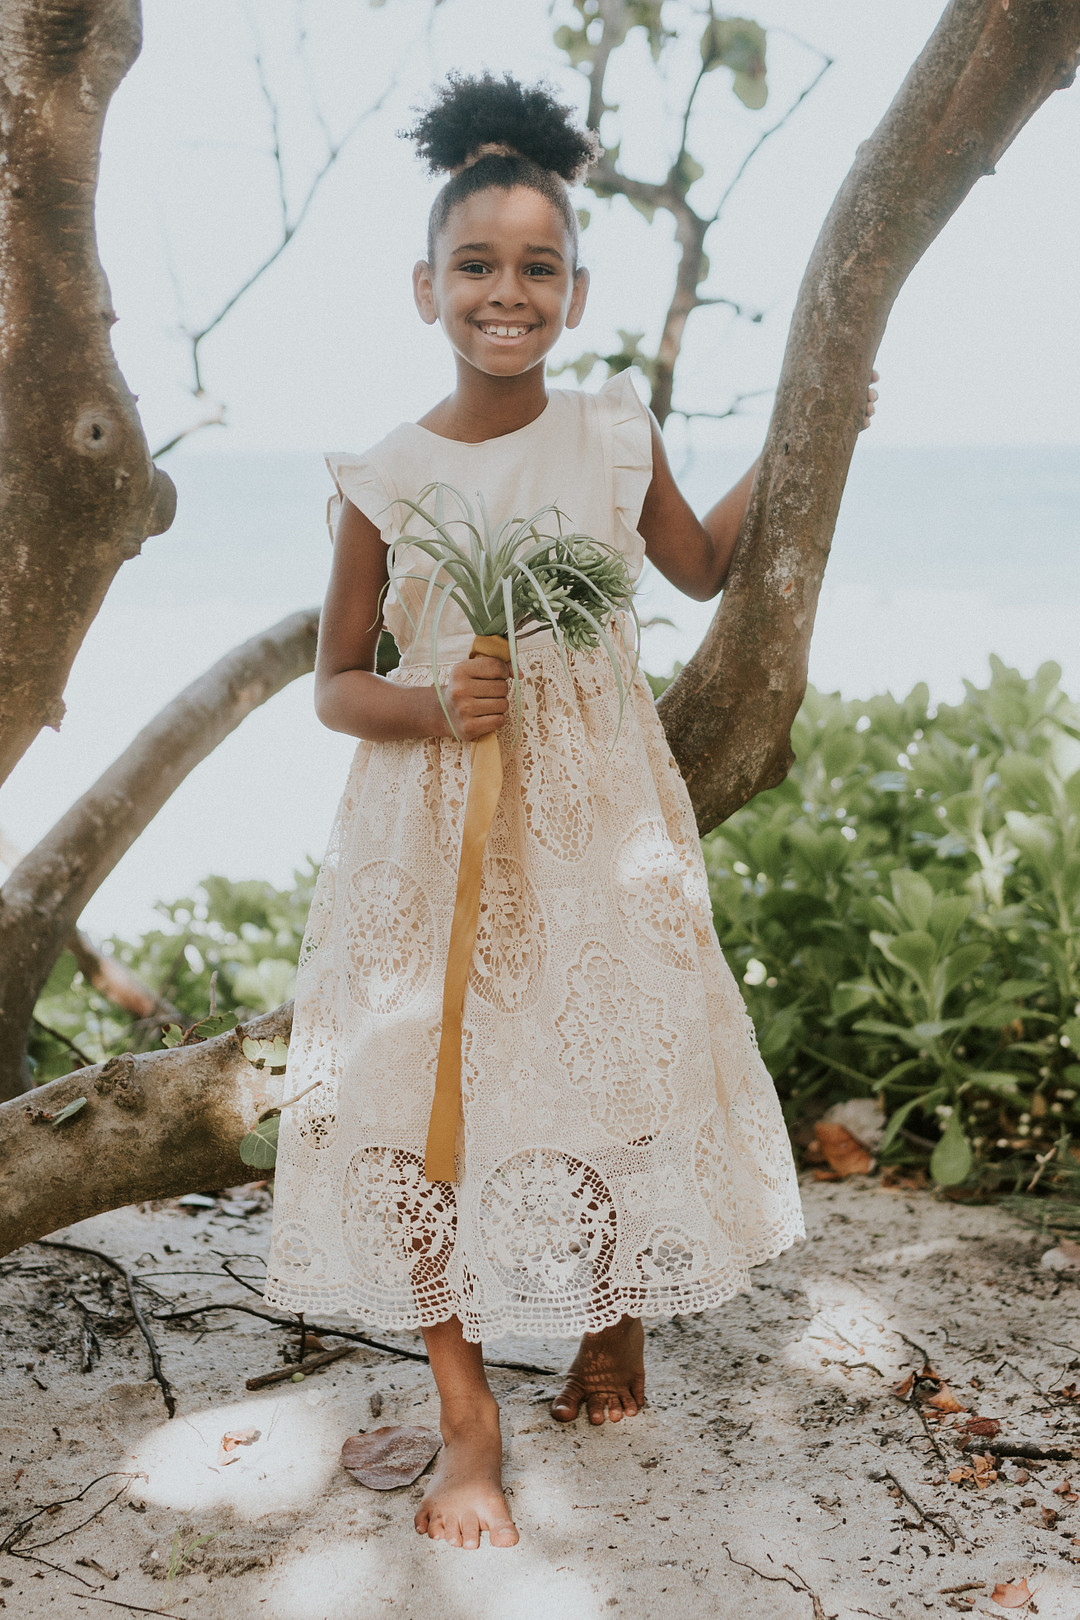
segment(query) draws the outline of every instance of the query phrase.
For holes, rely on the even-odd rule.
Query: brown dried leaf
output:
[[[964,1426],[969,1435],[987,1438],[994,1438],[1001,1432],[1002,1424],[999,1420],[987,1417],[971,1416]]]
[[[239,1448],[252,1445],[262,1436],[256,1428],[246,1428],[226,1432],[221,1439],[217,1461],[217,1466],[224,1466],[237,1460]]]
[[[896,1166],[889,1166],[882,1170],[880,1185],[884,1188],[895,1190],[916,1191],[924,1189],[928,1184],[928,1178],[925,1171],[920,1168],[910,1171],[905,1171]]]
[[[410,1425],[394,1425],[351,1436],[343,1443],[340,1460],[348,1472],[361,1483],[375,1490],[387,1490],[409,1485],[423,1473],[442,1446],[441,1437],[436,1430]]]
[[[1020,1608],[1026,1606],[1031,1600],[1034,1594],[1030,1591],[1026,1577],[1018,1583],[998,1583],[994,1588],[991,1594],[991,1600],[1003,1608]]]
[[[897,1396],[903,1399],[907,1398],[913,1389],[915,1378],[914,1372],[909,1372],[903,1379],[892,1387],[892,1392]]]
[[[1058,1512],[1052,1508],[1043,1505],[1041,1512],[1044,1525],[1047,1528],[1052,1528],[1056,1523],[1059,1516]]]
[[[1063,1496],[1069,1495],[1072,1491],[1072,1486],[1070,1481],[1066,1476],[1059,1486],[1053,1487],[1053,1494],[1057,1494]]]
[[[997,1480],[998,1475],[994,1465],[996,1460],[989,1454],[975,1454],[972,1459],[976,1486],[980,1491]]]
[[[814,1127],[817,1140],[831,1169],[843,1177],[855,1174],[866,1174],[874,1167],[874,1158],[845,1126],[835,1122],[819,1121]]]
[[[924,1404],[938,1412],[947,1413],[955,1413],[968,1410],[956,1398],[943,1382],[937,1392],[926,1400]]]
[[[970,1467],[962,1466],[958,1466],[949,1472],[947,1478],[950,1483],[963,1483],[969,1480],[973,1480],[975,1476],[973,1471]]]
[[[1069,1400],[1076,1400],[1080,1399],[1080,1388],[1076,1383],[1072,1383],[1061,1388],[1057,1393],[1063,1398]]]

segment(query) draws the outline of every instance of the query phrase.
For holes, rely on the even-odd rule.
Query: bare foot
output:
[[[613,1422],[635,1415],[646,1399],[643,1354],[643,1328],[640,1319],[624,1316],[618,1324],[595,1333],[585,1334],[561,1392],[551,1404],[551,1413],[559,1422],[570,1422],[577,1418],[582,1402],[586,1404],[590,1423],[601,1424],[607,1418]]]
[[[511,1518],[501,1482],[502,1446],[497,1402],[490,1396],[454,1413],[452,1420],[444,1413],[441,1424],[444,1443],[433,1477],[413,1521],[417,1532],[469,1550],[479,1548],[482,1531],[488,1531],[491,1546],[504,1547],[514,1546],[520,1538]]]

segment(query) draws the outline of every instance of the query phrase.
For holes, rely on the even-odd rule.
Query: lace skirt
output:
[[[748,1284],[747,1271],[804,1235],[794,1168],[778,1101],[737,986],[717,944],[693,813],[643,676],[633,678],[620,727],[615,677],[603,652],[570,654],[567,668],[551,645],[522,654],[522,724],[503,727],[504,783],[487,850],[476,945],[465,1005],[457,1185],[426,1182],[422,1168],[439,1036],[442,986],[468,777],[468,748],[445,739],[358,745],[321,872],[301,956],[287,1086],[290,1094],[320,1082],[282,1117],[267,1301],[299,1312],[350,1315],[385,1329],[413,1329],[458,1315],[470,1341],[507,1334],[571,1336],[632,1316],[668,1316],[712,1308]],[[404,665],[391,677],[407,684],[430,683],[428,666]]]

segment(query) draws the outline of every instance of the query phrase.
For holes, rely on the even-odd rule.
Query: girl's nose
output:
[[[508,271],[495,279],[489,293],[489,302],[504,308],[523,305],[527,302],[524,291],[515,275]]]

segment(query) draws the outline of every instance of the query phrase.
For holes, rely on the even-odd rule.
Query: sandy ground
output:
[[[962,1461],[957,1427],[973,1413],[1001,1420],[1000,1440],[1075,1445],[1080,1403],[1055,1395],[1080,1370],[1080,1274],[1039,1265],[1047,1245],[996,1209],[968,1208],[859,1181],[804,1186],[810,1239],[755,1274],[753,1290],[718,1312],[650,1327],[646,1342],[650,1405],[636,1419],[600,1429],[555,1426],[545,1410],[567,1342],[503,1341],[489,1355],[534,1364],[540,1371],[492,1370],[506,1441],[506,1477],[522,1543],[512,1550],[459,1551],[416,1537],[411,1521],[423,1484],[374,1493],[342,1470],[338,1452],[346,1435],[388,1423],[437,1424],[437,1405],[427,1365],[364,1349],[304,1379],[246,1392],[245,1378],[279,1367],[296,1334],[227,1311],[155,1328],[179,1412],[168,1421],[122,1287],[99,1262],[32,1245],[0,1263],[0,1545],[35,1508],[88,1489],[80,1501],[40,1515],[0,1560],[0,1602],[25,1619],[157,1613],[189,1620],[595,1620],[609,1614],[635,1620],[881,1616],[1036,1613],[1044,1620],[1080,1620],[1080,1504],[1057,1491],[1074,1465],[1008,1463],[984,1490],[945,1478]],[[222,1257],[257,1278],[269,1236],[265,1196],[237,1194],[208,1207],[117,1211],[61,1234],[121,1258],[181,1309],[210,1300],[260,1302],[221,1273]],[[890,1391],[925,1355],[969,1411],[926,1428],[918,1410]],[[993,1602],[994,1583],[1027,1580],[1036,1602],[1023,1612]],[[219,1467],[222,1434],[253,1427],[260,1437]],[[97,1326],[101,1356],[83,1373],[83,1321]],[[143,1293],[147,1311],[167,1307]]]

